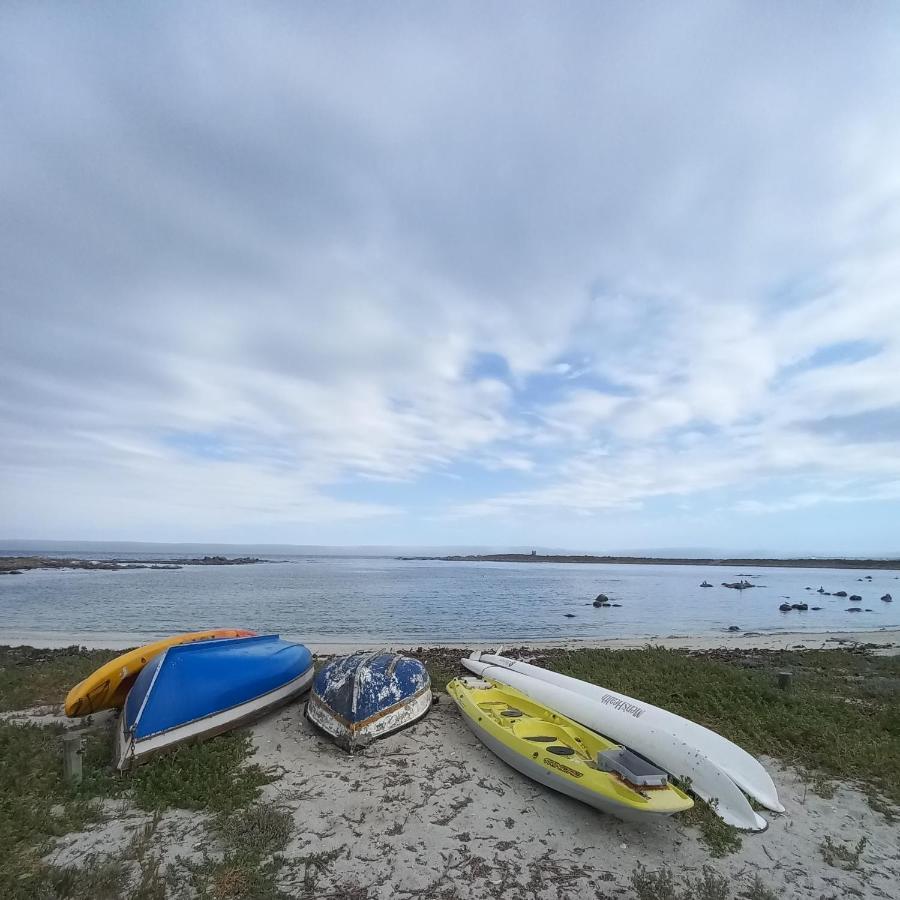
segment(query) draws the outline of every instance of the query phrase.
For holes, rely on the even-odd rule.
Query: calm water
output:
[[[720,632],[732,625],[758,632],[848,630],[900,626],[900,579],[895,572],[794,569],[745,569],[759,587],[741,592],[720,587],[720,582],[738,580],[738,572],[719,567],[413,562],[382,558],[306,557],[273,557],[271,562],[249,566],[188,567],[178,571],[38,571],[0,578],[0,643],[121,643],[213,626],[235,626],[274,632],[313,643],[387,642],[397,644],[585,638],[692,636]],[[823,607],[820,612],[778,612],[783,596]],[[844,590],[864,597],[858,604],[804,590],[822,585],[828,591]],[[594,609],[589,603],[601,590],[622,608]],[[846,613],[851,604],[873,612]],[[888,592],[896,597],[892,604],[878,598]],[[704,578],[716,585],[706,590],[698,586]],[[870,573],[872,582],[857,581]]]

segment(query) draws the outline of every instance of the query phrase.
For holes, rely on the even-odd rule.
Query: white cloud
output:
[[[0,512],[9,531],[76,533],[85,514],[112,532],[126,504],[146,536],[176,507],[194,535],[208,526],[410,515],[389,497],[391,485],[416,484],[428,504],[430,476],[462,463],[522,477],[522,487],[466,502],[466,515],[638,508],[654,498],[757,485],[794,474],[830,486],[796,495],[823,499],[842,478],[868,497],[898,479],[898,440],[828,423],[900,407],[900,144],[898,46],[881,20],[834,5],[821,12],[701,4],[648,17],[636,9],[534,6],[513,16],[453,9],[357,15],[352,29],[329,9],[300,17],[288,9],[110,11],[91,23],[69,10],[4,9],[0,75],[18,90],[3,95],[4,141],[0,149],[0,264],[4,326],[0,339]],[[827,348],[857,340],[873,348],[867,359],[816,361]],[[382,484],[378,499],[346,499],[353,478]],[[471,376],[484,356],[503,361],[500,374]]]

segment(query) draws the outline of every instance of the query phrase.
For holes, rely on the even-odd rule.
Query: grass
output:
[[[0,897],[11,900],[46,897],[97,900],[122,896],[130,877],[134,877],[126,895],[137,900],[164,900],[168,874],[161,872],[159,856],[148,849],[158,815],[146,829],[138,831],[121,857],[94,856],[75,867],[59,867],[41,862],[57,837],[82,830],[104,819],[99,799],[128,796],[141,808],[158,811],[174,807],[217,813],[217,833],[228,848],[226,858],[264,872],[275,869],[266,858],[286,844],[292,826],[286,813],[255,804],[261,789],[273,777],[248,760],[253,750],[248,732],[234,732],[206,743],[189,746],[141,766],[127,780],[112,773],[110,736],[104,729],[86,734],[82,784],[76,787],[63,782],[60,750],[63,727],[0,723]]]
[[[148,810],[175,808],[222,812],[228,812],[246,807],[258,797],[262,786],[276,779],[258,765],[248,761],[252,753],[252,741],[248,731],[235,731],[205,742],[182,746],[173,752],[162,755],[137,768],[130,778],[133,799],[140,808]]]
[[[699,798],[695,798],[694,807],[681,815],[681,822],[699,828],[701,841],[705,844],[712,857],[721,858],[739,850],[743,844],[740,831],[724,822],[707,803]]]
[[[59,650],[45,650],[28,647],[8,647],[0,647],[0,712],[19,710],[41,705],[61,703],[69,689],[107,661],[117,655],[118,651],[100,650],[87,650],[75,646]]]
[[[651,872],[640,864],[631,874],[631,887],[635,900],[732,900],[732,880],[721,875],[710,867],[704,866],[700,875],[695,877],[683,874],[679,880],[671,869],[666,866]],[[750,884],[735,897],[739,900],[777,900],[778,895],[764,883],[757,873]]]
[[[695,878],[683,875],[680,888],[674,873],[667,866],[655,871],[650,871],[639,865],[633,872],[631,878],[631,886],[636,900],[730,900],[731,896],[730,881],[717,873],[712,868],[704,866],[701,875]]]
[[[862,837],[855,845],[843,844],[836,844],[827,835],[820,847],[820,851],[826,863],[831,866],[844,869],[846,871],[853,871],[858,869],[860,860],[868,841],[867,837]]]
[[[41,854],[54,838],[82,829],[103,818],[97,798],[116,795],[118,788],[105,762],[109,753],[108,741],[98,736],[89,736],[83,760],[84,780],[79,787],[67,786],[62,777],[60,738],[63,728],[57,727],[0,723],[0,874],[0,897],[30,896],[35,893],[33,879],[42,880]],[[71,872],[60,884],[76,896],[79,882]]]
[[[280,853],[287,845],[293,830],[293,821],[290,813],[271,804],[254,804],[246,808],[219,816],[213,829],[224,849],[222,856],[216,859],[206,854],[201,862],[182,861],[184,873],[181,877],[181,886],[197,897],[219,900],[264,900],[287,897],[277,886],[276,879],[287,863]],[[178,873],[172,872],[172,883],[177,886],[179,882]]]

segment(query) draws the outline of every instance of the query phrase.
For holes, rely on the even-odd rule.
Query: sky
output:
[[[0,538],[364,544],[535,545],[597,551],[660,546],[858,554],[900,552],[900,8],[893,2],[493,3],[53,3],[8,1],[0,15]]]

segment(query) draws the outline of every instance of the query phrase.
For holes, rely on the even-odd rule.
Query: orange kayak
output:
[[[70,717],[80,717],[106,709],[122,707],[134,680],[150,659],[172,646],[198,641],[253,636],[255,632],[237,629],[214,629],[171,636],[132,650],[115,658],[99,668],[69,691],[65,703],[65,714]]]

